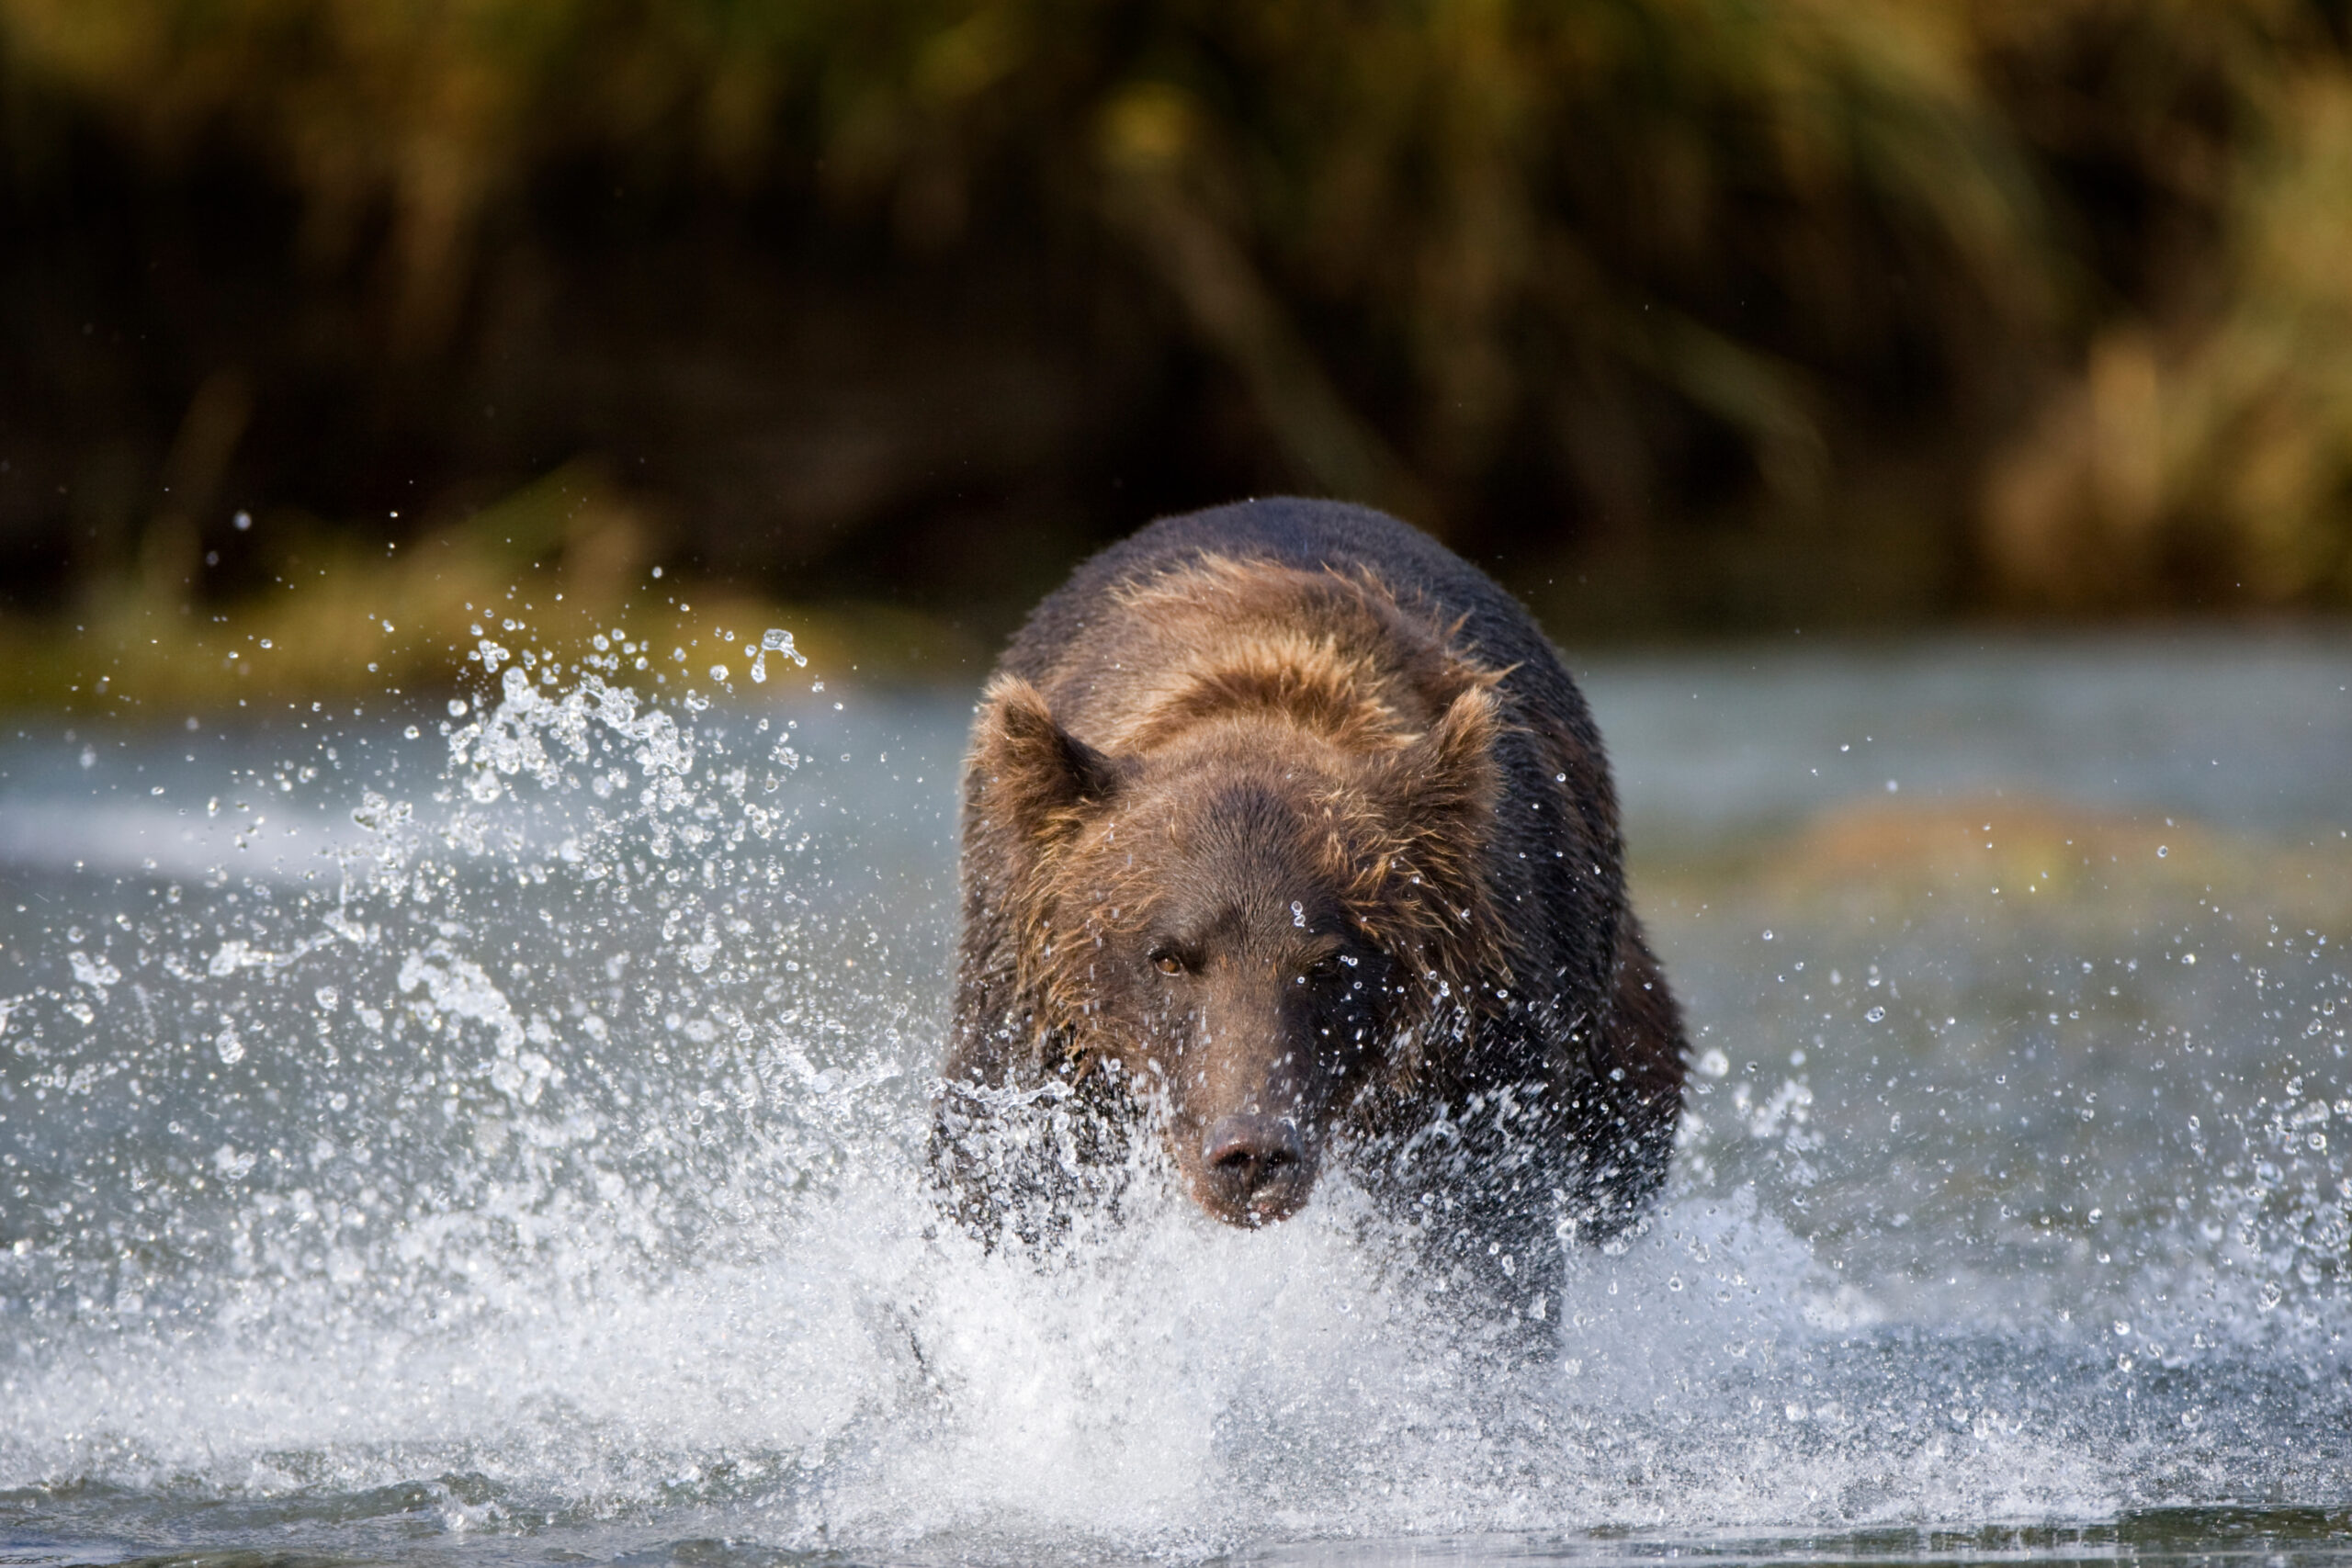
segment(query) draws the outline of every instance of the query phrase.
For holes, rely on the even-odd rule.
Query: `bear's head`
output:
[[[1229,1223],[1254,1226],[1289,1216],[1306,1203],[1338,1122],[1368,1087],[1410,1080],[1430,1030],[1454,1026],[1509,968],[1480,867],[1499,784],[1493,750],[1499,720],[1490,678],[1465,682],[1420,727],[1370,737],[1298,722],[1295,701],[1221,703],[1182,726],[1125,735],[1125,744],[1100,750],[1069,733],[1028,682],[1000,679],[983,703],[973,761],[977,808],[1010,848],[1006,891],[1022,964],[1020,988],[1048,1064],[1071,1073],[1112,1072],[1154,1116],[1174,1169],[1204,1210]]]

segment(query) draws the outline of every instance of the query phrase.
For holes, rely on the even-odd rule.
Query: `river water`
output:
[[[1669,1197],[1644,1235],[1575,1260],[1554,1344],[1532,1361],[1498,1354],[1336,1179],[1298,1219],[1260,1235],[1219,1229],[1163,1195],[1052,1258],[989,1255],[934,1224],[919,1157],[948,989],[955,771],[971,694],[833,687],[774,654],[760,682],[625,690],[638,649],[537,649],[509,626],[465,712],[401,699],[98,725],[19,720],[0,728],[0,1562],[390,1561],[444,1563],[1315,1562],[2352,1559],[2352,639],[2329,630],[1732,650],[1612,660],[1584,671],[1625,796],[1636,896],[1693,1022],[1693,1090]]]

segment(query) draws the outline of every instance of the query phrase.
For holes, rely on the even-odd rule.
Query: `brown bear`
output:
[[[1625,898],[1615,800],[1598,734],[1580,693],[1527,612],[1491,580],[1419,532],[1382,513],[1331,502],[1267,499],[1159,521],[1094,558],[1035,610],[1007,651],[978,707],[964,783],[959,970],[933,1155],[964,1220],[1035,1237],[1087,1177],[1120,1164],[1137,1133],[1155,1134],[1184,1190],[1216,1218],[1254,1227],[1295,1214],[1335,1159],[1463,1270],[1535,1314],[1566,1238],[1611,1235],[1636,1217],[1663,1183],[1681,1101],[1683,1043],[1677,1008]]]

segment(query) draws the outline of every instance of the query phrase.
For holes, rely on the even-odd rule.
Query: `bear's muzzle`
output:
[[[1207,1129],[1201,1146],[1196,1197],[1210,1213],[1230,1224],[1253,1227],[1285,1219],[1304,1205],[1317,1178],[1316,1163],[1296,1123],[1287,1118],[1247,1113],[1222,1116]]]

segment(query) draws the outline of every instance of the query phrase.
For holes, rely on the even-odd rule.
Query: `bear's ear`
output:
[[[1396,753],[1388,770],[1388,795],[1402,822],[1419,833],[1464,841],[1464,848],[1475,848],[1491,818],[1501,784],[1494,751],[1499,725],[1495,698],[1484,684],[1464,691],[1453,700],[1429,730]]]
[[[974,781],[988,810],[1025,840],[1035,842],[1056,837],[1078,808],[1113,799],[1124,782],[1125,770],[1114,759],[1073,737],[1055,720],[1042,695],[1025,680],[1001,675],[987,688],[977,727],[972,762]]]
[[[1457,912],[1484,905],[1483,861],[1502,783],[1495,750],[1500,722],[1492,693],[1482,683],[1458,694],[1427,732],[1393,755],[1386,767],[1383,791],[1386,814],[1407,869],[1435,887],[1447,907]]]

